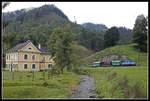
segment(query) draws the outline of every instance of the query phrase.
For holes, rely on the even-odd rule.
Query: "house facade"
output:
[[[27,41],[19,44],[14,47],[6,52],[6,68],[11,71],[11,70],[20,71],[38,71],[42,70],[49,69],[51,68],[54,62],[50,54],[46,52],[42,49],[40,45],[38,46],[40,47],[36,47],[30,40]]]

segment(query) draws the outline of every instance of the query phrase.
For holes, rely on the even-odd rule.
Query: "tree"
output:
[[[2,2],[2,7],[3,9],[7,7],[10,3],[8,2]]]
[[[148,23],[146,17],[145,19],[144,15],[140,15],[138,16],[137,16],[134,26],[132,33],[133,35],[133,42],[137,44],[137,48],[141,51],[142,51],[146,52],[147,50],[147,32],[148,34],[147,27]]]
[[[89,49],[96,51],[98,51],[103,48],[102,44],[103,38],[103,32],[101,32],[91,31],[84,28],[82,28],[79,35],[77,37],[78,42],[82,45]]]
[[[71,70],[72,65],[73,61],[73,51],[72,46],[73,38],[73,34],[68,26],[67,27],[61,28],[57,28],[52,32],[49,43],[51,45],[49,45],[51,49],[52,56],[55,57],[54,60],[56,64],[56,66],[61,73],[63,73],[64,68],[67,68],[67,70]]]
[[[8,2],[2,2],[2,9],[4,9],[11,3]],[[8,24],[8,22],[7,21],[3,21],[3,30]]]
[[[116,45],[119,40],[119,36],[120,38],[119,33],[119,32],[117,27],[111,27],[111,28],[107,30],[104,36],[104,46],[105,48]]]

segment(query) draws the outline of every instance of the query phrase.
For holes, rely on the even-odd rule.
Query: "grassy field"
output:
[[[46,71],[45,75],[43,72],[35,72],[34,75],[34,80],[33,77],[33,73],[27,72],[14,72],[14,78],[13,80],[11,72],[7,71],[3,71],[3,98],[68,98],[71,94],[71,88],[76,86],[78,83],[80,79],[80,76],[75,74],[71,72],[64,72],[64,74],[54,76],[50,76],[48,79],[48,74]]]
[[[139,52],[134,48],[134,44],[129,44],[131,45],[120,45],[108,48],[96,53],[92,54],[92,52],[88,51],[87,50],[83,48],[83,52],[76,50],[78,58],[79,59],[86,57],[79,62],[83,63],[84,64],[80,67],[87,67],[85,68],[79,68],[76,72],[80,74],[87,74],[92,76],[95,80],[96,86],[96,90],[99,98],[147,98],[148,82],[148,69],[147,64],[148,58],[147,53],[143,53]],[[75,74],[72,72],[66,72],[65,70],[64,74],[53,76],[48,77],[48,73],[46,72],[35,72],[34,74],[30,72],[14,72],[14,77],[13,77],[11,72],[5,71],[3,71],[3,98],[69,98],[72,92],[71,88],[76,88],[76,87],[80,80],[80,75]],[[113,54],[118,55],[124,55],[128,56],[128,58],[137,62],[138,66],[126,67],[100,67],[96,68],[88,67],[92,62],[97,61],[104,57],[104,56],[111,55]],[[85,53],[87,54],[80,56],[80,54],[84,54]]]
[[[86,74],[88,74],[94,77],[96,85],[96,89],[99,98],[147,98],[147,85],[148,81],[147,72],[147,67],[141,66],[143,67],[139,67],[135,66],[136,67],[111,67],[105,68],[107,67],[91,68],[86,68],[85,70]]]
[[[98,95],[98,97],[103,98],[147,98],[147,92],[148,86],[147,88],[148,78],[148,69],[147,65],[148,61],[148,55],[147,53],[143,53],[138,51],[134,48],[135,44],[129,44],[127,45],[118,45],[113,47],[107,48],[99,52],[97,52],[83,59],[82,60],[85,65],[86,65],[83,72],[84,74],[88,74],[94,77],[95,78],[96,88]],[[88,66],[91,65],[92,62],[101,60],[104,57],[109,55],[126,55],[128,58],[137,62],[137,66],[131,67],[102,67],[94,68]]]
[[[143,65],[146,66],[147,66],[147,60],[148,62],[147,58],[148,60],[148,54],[146,53],[138,52],[137,49],[134,48],[135,44],[129,44],[127,45],[117,45],[113,47],[107,48],[99,52],[97,52],[83,59],[82,58],[82,62],[86,65],[90,65],[92,62],[101,60],[103,57],[111,55],[124,55],[128,57],[130,59],[137,62],[137,64],[139,64],[143,66]]]

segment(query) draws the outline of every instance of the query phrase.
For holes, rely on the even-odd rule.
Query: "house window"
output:
[[[27,48],[30,49],[31,51],[31,48]]]
[[[35,64],[32,64],[32,69],[35,69]]]
[[[35,55],[32,55],[32,60],[35,60]]]
[[[52,64],[48,64],[48,68],[52,68]]]
[[[24,59],[27,59],[28,57],[26,53],[24,56]]]
[[[8,61],[8,55],[6,55],[7,59]]]
[[[24,64],[24,69],[27,69],[27,64]]]

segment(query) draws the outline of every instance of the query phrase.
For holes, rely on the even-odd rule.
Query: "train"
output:
[[[94,62],[92,63],[92,67],[107,67],[114,66],[112,67],[123,66],[136,66],[136,62],[131,60],[122,60],[124,61],[120,60],[114,60],[110,62],[99,62],[101,61]]]

